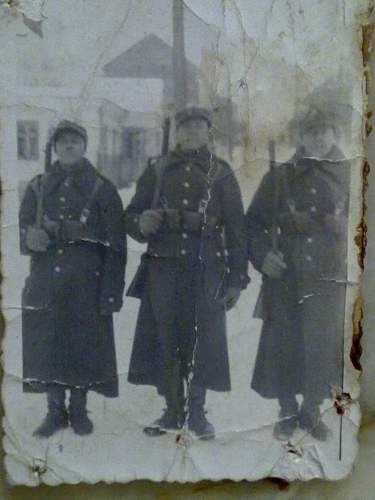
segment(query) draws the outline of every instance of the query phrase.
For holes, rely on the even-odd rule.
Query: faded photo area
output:
[[[253,480],[270,476],[284,479],[341,478],[349,474],[356,456],[359,419],[357,371],[351,360],[354,309],[359,293],[360,268],[355,237],[362,213],[363,123],[365,96],[360,24],[367,22],[367,2],[273,1],[120,0],[100,1],[20,2],[18,7],[0,6],[1,52],[5,70],[1,77],[2,291],[5,326],[2,391],[5,461],[9,483],[30,485],[146,479],[158,481]]]

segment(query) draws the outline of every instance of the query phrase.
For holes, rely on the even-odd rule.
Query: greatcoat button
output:
[[[188,164],[185,168],[186,171],[190,172],[191,170],[191,168]]]
[[[60,196],[60,201],[63,202],[67,201],[66,200],[66,198],[62,196],[61,198]]]
[[[184,182],[183,184],[185,188],[189,188],[190,186],[189,182]]]
[[[311,212],[315,213],[317,209],[316,208],[315,206],[312,206],[310,209]]]
[[[115,302],[114,301],[114,298],[113,297],[109,297],[108,301],[111,303]]]
[[[309,255],[307,255],[306,258],[307,261],[311,262],[312,261],[312,257]]]
[[[307,242],[311,244],[313,241],[314,240],[310,237],[308,237],[307,240]]]
[[[55,267],[55,272],[59,273],[61,270],[62,269],[58,266]]]
[[[60,248],[57,250],[58,254],[63,254],[63,250]]]
[[[316,194],[317,192],[316,188],[311,188],[310,192],[313,194]]]
[[[182,249],[181,252],[182,255],[186,255],[186,249]]]
[[[188,236],[187,233],[183,232],[182,234],[182,238],[187,239]]]
[[[188,200],[187,199],[183,199],[183,203],[185,206],[189,204]]]

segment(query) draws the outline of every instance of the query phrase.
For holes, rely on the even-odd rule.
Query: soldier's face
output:
[[[196,119],[192,119],[182,123],[178,128],[176,132],[176,143],[184,150],[195,150],[207,145],[209,143],[210,137],[209,128],[208,123],[204,120]]]
[[[315,127],[308,131],[303,134],[302,139],[302,143],[304,147],[305,152],[308,157],[312,157],[323,158],[327,156],[331,151],[336,142],[336,138],[335,133],[332,127],[322,126],[320,127]]]
[[[64,166],[71,166],[79,162],[80,159],[84,156],[85,152],[85,142],[81,136],[73,132],[62,132],[58,137],[56,143],[56,153],[58,157],[60,163]]]

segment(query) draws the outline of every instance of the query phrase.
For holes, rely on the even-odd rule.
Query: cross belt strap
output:
[[[86,224],[88,219],[91,212],[92,205],[97,194],[104,183],[104,181],[99,177],[98,177],[95,182],[93,189],[87,201],[85,206],[82,211],[79,219],[81,223]]]
[[[82,210],[78,221],[72,221],[70,222],[76,223],[80,223],[81,226],[77,235],[77,229],[75,228],[70,229],[69,225],[70,221],[63,222],[61,224],[60,235],[62,239],[71,242],[78,242],[85,238],[89,238],[93,240],[97,240],[97,231],[93,228],[89,228],[87,224],[91,211],[93,203],[97,194],[104,183],[104,182],[99,176],[95,182],[94,186],[90,194],[83,209]]]

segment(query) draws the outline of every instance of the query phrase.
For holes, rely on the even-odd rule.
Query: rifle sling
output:
[[[35,225],[38,229],[42,227],[43,217],[43,191],[44,179],[46,174],[42,174],[33,179],[30,185],[35,195],[37,204],[36,209]],[[90,214],[92,205],[97,194],[104,183],[104,182],[99,176],[95,182],[94,186],[86,203],[81,213],[79,220],[84,224],[86,224]]]

